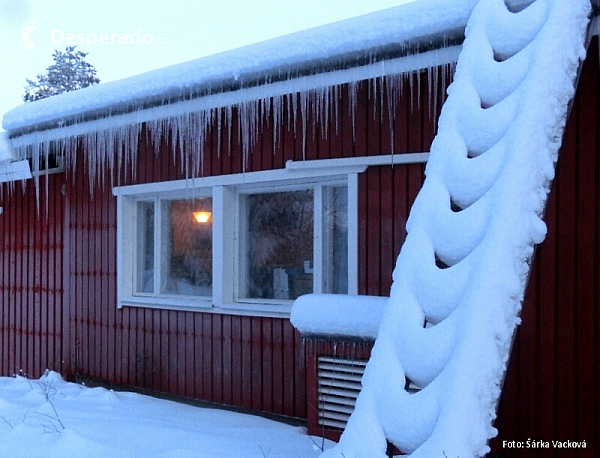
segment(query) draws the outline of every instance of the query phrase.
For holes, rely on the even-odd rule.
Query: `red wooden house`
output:
[[[0,374],[38,377],[49,368],[70,379],[92,379],[310,421],[320,431],[316,381],[318,356],[342,357],[352,361],[369,358],[369,336],[356,344],[344,338],[315,338],[306,343],[288,320],[293,299],[311,292],[388,297],[396,258],[403,242],[408,211],[422,183],[424,166],[473,2],[451,4],[442,12],[423,15],[420,4],[411,4],[161,70],[24,105],[4,116],[13,162],[1,162],[0,229]],[[582,69],[545,218],[549,234],[537,252],[499,408],[499,440],[587,440],[588,450],[599,450],[600,324],[600,109],[598,41],[594,35]],[[28,161],[33,178],[27,180],[23,161]],[[545,456],[535,449],[519,456]],[[560,451],[560,456],[592,456]]]

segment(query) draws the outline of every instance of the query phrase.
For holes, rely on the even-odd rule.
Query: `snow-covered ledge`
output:
[[[3,131],[4,132],[0,132],[0,162],[5,162],[13,160],[14,158],[8,142],[8,137],[7,133]]]
[[[29,164],[27,160],[16,161],[9,144],[6,132],[0,132],[0,183],[10,182],[32,178]]]
[[[303,336],[320,336],[330,338],[334,337],[368,339],[374,340],[377,335],[384,307],[389,298],[372,296],[356,296],[333,294],[309,294],[300,297],[294,301],[291,312],[290,320],[292,324]]]

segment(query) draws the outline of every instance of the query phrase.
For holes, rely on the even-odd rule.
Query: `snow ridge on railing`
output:
[[[492,425],[529,272],[534,245],[542,242],[547,230],[542,218],[564,130],[566,117],[580,63],[585,58],[585,35],[590,12],[589,0],[536,0],[524,8],[508,0],[481,0],[474,8],[466,30],[467,36],[439,123],[439,131],[431,147],[425,183],[414,204],[407,225],[408,235],[397,261],[389,303],[386,308],[356,406],[338,446],[321,454],[323,458],[385,458],[387,440],[414,458],[482,456],[490,450],[486,442],[498,433]],[[405,389],[411,381],[423,389],[414,394]]]

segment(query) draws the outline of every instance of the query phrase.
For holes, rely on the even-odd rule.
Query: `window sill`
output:
[[[151,308],[175,310],[194,311],[204,311],[212,307],[212,301],[204,299],[192,299],[188,298],[184,299],[176,298],[164,298],[135,296],[121,298],[119,301],[119,308],[128,307],[136,307]]]
[[[292,304],[273,304],[253,302],[254,303],[228,303],[216,306],[210,301],[198,299],[192,300],[139,297],[127,297],[119,300],[119,309],[126,307],[147,308],[165,310],[184,311],[210,313],[231,315],[254,316],[277,318],[289,318]]]

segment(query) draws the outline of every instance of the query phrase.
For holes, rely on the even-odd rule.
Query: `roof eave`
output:
[[[8,131],[11,139],[32,133],[59,128],[70,125],[175,103],[183,101],[198,99],[210,95],[232,92],[248,88],[267,85],[281,81],[297,79],[302,77],[345,70],[364,66],[461,44],[464,39],[464,26],[459,26],[454,28],[423,36],[416,40],[408,40],[365,49],[355,52],[340,54],[331,57],[308,60],[293,65],[275,66],[265,70],[248,72],[215,80],[205,80],[187,89],[185,93],[178,91],[164,92],[143,100],[130,100],[128,104],[117,109],[106,107],[99,110],[83,112],[75,116],[57,118],[42,123],[34,124]]]

